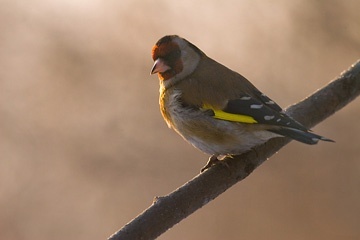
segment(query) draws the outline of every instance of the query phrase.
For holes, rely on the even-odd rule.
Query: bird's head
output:
[[[163,37],[159,40],[152,49],[152,57],[154,61],[154,64],[151,70],[151,74],[158,73],[159,79],[162,81],[177,81],[182,79],[186,77],[192,73],[198,65],[199,62],[204,53],[195,46],[186,40],[176,35],[169,35]]]

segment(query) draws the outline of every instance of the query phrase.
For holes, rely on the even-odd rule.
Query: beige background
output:
[[[209,157],[192,147],[165,126],[158,109],[158,79],[148,74],[152,65],[150,54],[151,46],[165,34],[179,34],[192,42],[213,58],[246,76],[258,87],[284,107],[298,101],[329,82],[358,59],[360,55],[360,1],[288,1],[284,0],[266,1],[255,0],[229,1],[137,1],[133,0],[105,1],[37,1],[1,0],[0,8],[0,238],[9,240],[34,239],[104,239],[149,206],[155,196],[165,195],[196,175]],[[322,143],[314,147],[293,142],[273,157],[246,179],[160,237],[159,239],[257,239],[360,239],[360,152],[359,99],[313,129],[318,133],[336,140],[336,144]]]

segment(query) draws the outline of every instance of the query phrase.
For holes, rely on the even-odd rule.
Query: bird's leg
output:
[[[220,156],[216,154],[215,154],[210,157],[209,156],[209,160],[206,164],[200,171],[201,172],[205,171],[207,169],[219,163],[224,165],[229,168],[229,167],[226,162],[221,159],[217,158]]]
[[[200,172],[202,173],[204,171],[214,165],[218,163],[219,162],[221,161],[218,158],[219,155],[215,154],[210,157],[209,158],[209,159],[206,165],[202,168]]]

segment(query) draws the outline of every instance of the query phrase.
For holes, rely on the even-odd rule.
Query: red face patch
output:
[[[160,80],[167,80],[173,77],[177,74],[181,72],[183,69],[183,65],[181,59],[181,51],[177,43],[173,42],[170,38],[165,40],[168,40],[166,41],[159,41],[152,49],[152,57],[154,61],[160,58],[163,60],[166,65],[170,67],[171,68],[167,71],[162,73],[158,73]]]

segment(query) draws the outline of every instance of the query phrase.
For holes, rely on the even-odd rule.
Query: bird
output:
[[[150,74],[158,74],[160,86],[159,104],[161,113],[169,128],[173,129],[184,139],[198,149],[207,154],[212,155],[206,165],[202,168],[201,172],[216,164],[228,156],[238,155],[251,150],[256,146],[264,143],[274,137],[286,137],[303,143],[312,145],[322,141],[334,142],[332,140],[316,134],[286,114],[284,110],[274,101],[259,90],[248,80],[240,74],[230,69],[209,57],[196,46],[187,40],[177,35],[166,35],[157,41],[150,52],[154,62]]]

